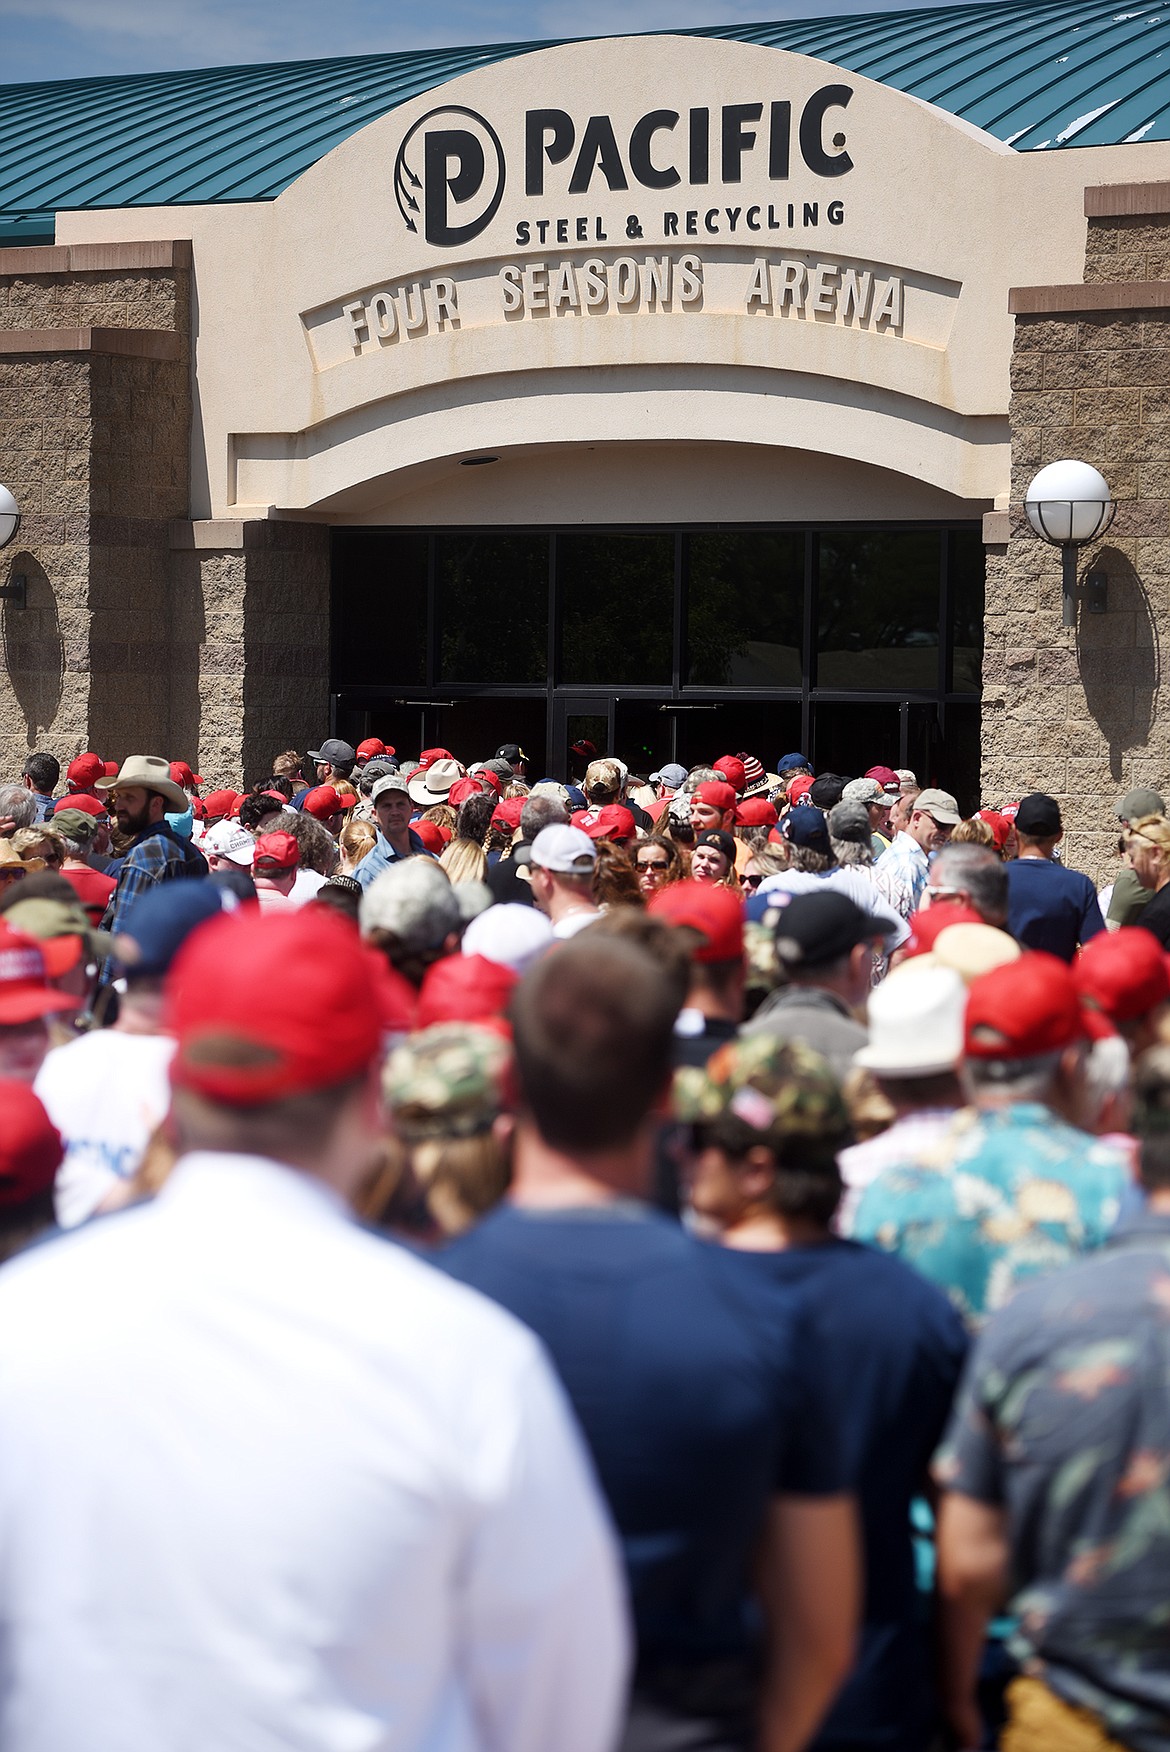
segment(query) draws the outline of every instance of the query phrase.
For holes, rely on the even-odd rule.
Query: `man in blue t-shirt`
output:
[[[762,1715],[767,1745],[794,1749],[807,1743],[849,1668],[859,1589],[855,1521],[837,1430],[811,1363],[799,1297],[756,1297],[723,1257],[641,1202],[650,1183],[656,1120],[668,1085],[677,994],[666,972],[636,943],[590,932],[544,959],[525,979],[512,1003],[520,1095],[511,1201],[449,1247],[438,1263],[514,1312],[544,1340],[577,1412],[622,1539],[638,1640],[638,1665],[623,1752],[656,1752],[697,1745],[715,1752],[750,1752]],[[756,1562],[763,1627],[750,1580]]]
[[[1020,802],[1015,822],[1019,843],[1018,857],[1007,864],[1009,908],[1006,928],[1026,949],[1043,950],[1071,963],[1079,947],[1106,928],[1095,889],[1089,878],[1058,863],[1053,854],[1064,833],[1059,805],[1053,797],[1034,792]]]
[[[926,1752],[941,1724],[934,1680],[928,1604],[916,1587],[910,1506],[926,1485],[928,1463],[945,1425],[967,1347],[963,1324],[943,1293],[901,1262],[832,1236],[830,1226],[843,1189],[836,1154],[849,1134],[847,1112],[827,1062],[801,1043],[763,1035],[743,1038],[720,1049],[703,1070],[682,1070],[676,1082],[676,1108],[693,1128],[688,1198],[696,1219],[723,1243],[728,1264],[761,1307],[774,1297],[780,1318],[794,1290],[804,1297],[810,1349],[825,1391],[836,1404],[844,1459],[857,1478],[864,1547],[865,1606],[855,1668],[812,1745],[816,1752]]]

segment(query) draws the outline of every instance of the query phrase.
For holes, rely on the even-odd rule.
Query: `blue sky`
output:
[[[0,0],[0,82],[4,83],[238,63],[368,53],[446,45],[540,39],[810,16],[905,9],[908,0],[646,0],[450,0],[442,7],[420,5],[417,0],[342,0],[338,6],[319,0]]]

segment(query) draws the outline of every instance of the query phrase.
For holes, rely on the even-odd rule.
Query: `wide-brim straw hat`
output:
[[[170,773],[170,763],[162,757],[146,755],[134,755],[126,758],[116,776],[97,781],[95,788],[100,791],[113,791],[133,787],[143,788],[161,794],[176,813],[186,813],[190,800],[183,788],[172,780]]]

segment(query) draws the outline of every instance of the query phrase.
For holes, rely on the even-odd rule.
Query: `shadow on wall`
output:
[[[28,553],[18,553],[11,561],[5,582],[24,576],[26,580],[26,607],[11,599],[4,599],[2,623],[5,664],[12,689],[25,720],[28,747],[35,747],[43,732],[53,725],[61,702],[64,668],[64,645],[59,623],[56,595],[41,565]]]
[[[1157,630],[1146,591],[1128,556],[1116,548],[1108,546],[1098,552],[1086,570],[1107,574],[1107,609],[1103,614],[1089,611],[1082,575],[1078,609],[1077,659],[1087,707],[1109,745],[1110,773],[1115,782],[1123,781],[1123,757],[1127,751],[1145,747],[1149,741],[1160,679],[1160,654]]]

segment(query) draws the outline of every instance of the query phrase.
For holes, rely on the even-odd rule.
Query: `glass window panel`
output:
[[[896,702],[817,701],[813,706],[812,727],[812,749],[808,750],[816,771],[856,776],[872,765],[882,764],[895,768],[902,765],[900,708]]]
[[[548,536],[502,532],[451,532],[436,538],[436,571],[440,625],[440,678],[445,683],[504,684],[544,683],[547,667]]]
[[[349,686],[392,684],[420,685],[426,681],[428,536],[422,533],[378,531],[339,532],[334,536],[332,576],[332,662],[334,691]]]
[[[570,685],[670,684],[672,676],[674,576],[674,538],[670,535],[601,535],[569,533],[557,537],[557,560],[562,622],[561,680]]]
[[[798,533],[707,533],[688,536],[689,576],[687,606],[687,683],[717,687],[800,687],[802,663],[805,535]]]
[[[818,639],[817,686],[874,692],[938,690],[940,534],[936,532],[829,531],[819,536]]]
[[[976,694],[981,693],[981,667],[983,647],[985,578],[985,553],[980,530],[955,530],[950,533],[949,572],[952,654],[951,691]]]

